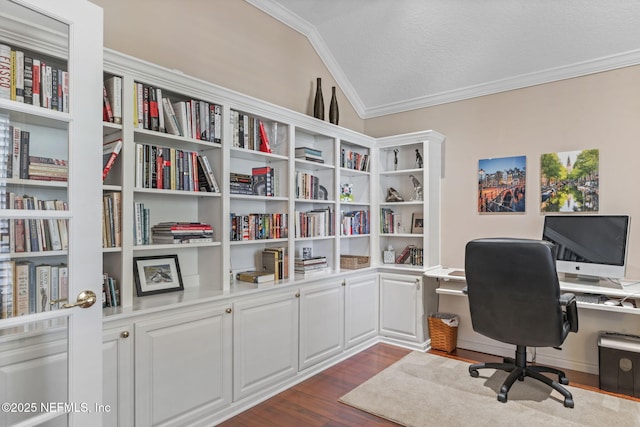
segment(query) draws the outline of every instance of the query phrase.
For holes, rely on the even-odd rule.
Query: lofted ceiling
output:
[[[361,118],[370,118],[613,69],[640,63],[640,1],[633,0],[324,0],[245,0],[307,37]]]

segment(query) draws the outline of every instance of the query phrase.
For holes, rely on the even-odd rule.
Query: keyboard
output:
[[[578,302],[580,302],[594,304],[600,304],[607,300],[607,297],[603,295],[589,294],[577,294],[579,295],[575,295],[577,303]]]

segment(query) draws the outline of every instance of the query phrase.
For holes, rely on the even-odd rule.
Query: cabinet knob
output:
[[[232,313],[232,309],[230,308],[228,308],[224,311],[228,314]]]
[[[129,337],[130,333],[128,331],[124,331],[119,335],[122,336],[120,337],[125,339]]]
[[[298,298],[300,297],[300,293],[299,292],[295,294],[295,297]]]
[[[344,287],[345,285],[346,287],[346,280],[343,280],[341,285]]]

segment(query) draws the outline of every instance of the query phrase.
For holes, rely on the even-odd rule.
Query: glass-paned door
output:
[[[85,0],[0,0],[0,405],[0,426],[29,425],[67,426],[100,425],[106,407],[101,403],[102,341],[101,302],[93,304],[101,295],[101,160],[102,10]]]

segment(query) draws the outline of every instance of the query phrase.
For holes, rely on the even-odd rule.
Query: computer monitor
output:
[[[587,280],[599,280],[599,278],[622,279],[625,275],[628,231],[629,227],[629,216],[625,215],[549,215],[545,217],[542,239],[552,242],[557,246],[556,264],[557,272],[575,274]]]

